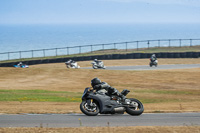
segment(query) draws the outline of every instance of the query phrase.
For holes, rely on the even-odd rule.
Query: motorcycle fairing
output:
[[[113,109],[117,107],[122,107],[122,106],[118,104],[116,100],[111,100],[110,96],[108,96],[104,94],[100,94],[96,93],[97,94],[92,94],[88,95],[87,99],[88,98],[89,99],[93,99],[93,101],[97,101],[99,105],[101,115],[102,114],[107,113],[111,113],[115,110]],[[90,100],[86,101],[88,102],[90,102]],[[91,103],[87,103],[89,104]]]

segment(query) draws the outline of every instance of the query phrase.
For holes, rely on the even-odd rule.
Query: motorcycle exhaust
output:
[[[117,107],[119,108],[114,108],[114,112],[117,113],[122,113],[123,114],[125,110],[125,108],[123,107]]]

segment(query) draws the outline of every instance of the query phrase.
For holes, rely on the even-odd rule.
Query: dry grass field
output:
[[[0,128],[0,133],[81,133],[79,132],[84,133],[200,133],[200,126],[180,126],[176,127],[160,126],[161,127],[155,126],[139,126],[135,127],[88,127],[70,128],[44,128],[40,127],[36,128]]]
[[[34,65],[27,69],[5,68],[0,68],[0,96],[5,96],[4,91],[21,90],[27,91],[30,90],[41,90],[57,92],[70,92],[74,95],[81,95],[85,87],[90,86],[90,80],[95,77],[99,77],[103,81],[108,83],[119,90],[128,89],[132,91],[127,96],[137,98],[144,103],[145,112],[200,112],[200,68],[190,69],[168,70],[144,71],[127,71],[105,70],[99,70],[71,69],[67,69],[64,63],[58,63],[56,64],[52,64]],[[41,127],[31,128],[0,128],[0,133],[33,133],[37,132],[44,133],[48,132],[51,133],[60,133],[69,132],[67,133],[86,132],[112,133],[116,132],[121,133],[125,132],[130,133],[162,133],[200,133],[200,126],[181,126],[179,127],[96,127],[94,128],[90,127],[68,128],[45,128]],[[15,100],[13,101],[5,100],[0,101],[0,113],[4,114],[39,113],[80,113],[79,106],[80,102],[69,102],[29,101],[28,98],[21,98],[25,100]],[[106,60],[104,62],[106,66],[135,65],[147,65],[149,61],[148,59],[132,59],[128,60],[114,60],[110,61]],[[200,64],[200,59],[159,59],[159,64]],[[91,66],[91,61],[87,61],[83,62],[78,62],[81,67],[86,67]],[[13,91],[12,96],[17,95]],[[33,94],[27,94],[28,97]]]
[[[76,94],[81,97],[81,94],[85,87],[89,87],[91,79],[95,77],[99,77],[103,81],[108,83],[119,90],[128,89],[132,91],[127,96],[137,98],[144,103],[145,112],[189,112],[200,111],[200,68],[191,69],[169,70],[143,71],[128,71],[106,70],[98,70],[90,69],[92,70],[78,69],[67,69],[64,63],[58,63],[56,64],[52,64],[34,65],[27,69],[5,68],[0,68],[0,90],[45,90],[59,92],[73,92],[73,95]],[[0,113],[10,113],[14,114],[25,113],[80,113],[79,106],[80,102],[68,102],[32,101],[26,100],[29,98],[21,98],[22,100],[18,100],[11,101],[7,100],[0,101]],[[110,61],[106,60],[104,62],[106,66],[133,65],[144,65],[148,64],[148,59],[131,59],[127,60],[114,60]],[[200,59],[159,59],[159,64],[200,64]],[[80,66],[84,67],[87,66],[91,66],[91,61],[86,61],[84,62],[78,62]],[[1,96],[5,93],[0,92]]]

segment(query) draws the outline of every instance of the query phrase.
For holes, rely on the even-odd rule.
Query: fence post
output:
[[[150,45],[149,39],[147,43],[148,45],[148,50],[149,48],[149,43]]]
[[[103,54],[105,52],[104,49],[104,44],[102,44],[102,48]]]
[[[180,48],[181,46],[181,39],[179,39],[180,43]]]
[[[43,55],[45,58],[45,49],[43,49]]]
[[[93,45],[91,45],[91,54],[93,52],[93,48],[92,47]]]
[[[10,53],[8,51],[8,60],[10,60]]]
[[[114,43],[114,51],[116,51],[116,43]]]
[[[125,42],[126,48],[126,53],[128,48],[127,47],[127,42]]]
[[[69,55],[69,47],[67,47],[67,55]]]
[[[20,60],[21,58],[21,51],[19,52],[20,56]]]
[[[32,49],[32,59],[34,56],[33,52],[34,52]]]
[[[81,46],[79,46],[79,54],[81,54]]]

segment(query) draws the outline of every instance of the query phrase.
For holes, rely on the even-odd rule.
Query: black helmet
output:
[[[99,78],[95,78],[91,80],[91,84],[93,88],[95,85],[101,84],[101,80]]]

